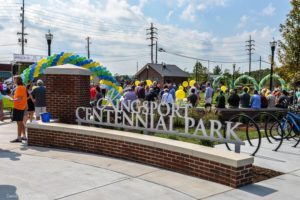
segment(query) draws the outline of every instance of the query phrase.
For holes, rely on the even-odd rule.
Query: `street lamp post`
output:
[[[48,56],[51,56],[51,44],[53,37],[53,33],[52,35],[49,29],[48,33],[45,34],[45,36],[47,41],[48,47]]]
[[[271,41],[270,43],[272,56],[271,54],[271,63],[270,78],[270,91],[272,91],[273,87],[273,72],[274,58],[274,54],[277,42],[273,39],[272,43]]]
[[[147,81],[149,78],[149,66],[147,64]]]
[[[234,89],[234,85],[235,77],[234,78],[236,64],[233,64],[233,68],[232,81],[232,89]]]

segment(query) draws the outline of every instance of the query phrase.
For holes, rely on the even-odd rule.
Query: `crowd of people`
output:
[[[227,100],[228,106],[228,108],[250,108],[254,109],[269,108],[288,108],[288,106],[300,102],[300,98],[298,101],[298,99],[293,93],[289,93],[285,90],[280,91],[282,90],[277,89],[272,92],[267,90],[268,89],[262,89],[260,92],[256,90],[253,91],[252,97],[249,93],[249,89],[248,88],[244,88],[242,94],[238,95],[238,92],[235,88],[234,90],[230,90],[230,93]],[[225,92],[221,91],[220,92],[216,99],[216,108],[226,108],[226,102],[225,98],[224,93]]]
[[[21,77],[16,75],[13,79],[13,84],[9,87],[3,87],[3,84],[0,84],[0,120],[3,120],[3,99],[5,96],[9,100],[13,102],[12,120],[17,122],[17,138],[10,142],[22,142],[22,140],[27,140],[26,132],[25,129],[25,125],[28,120],[32,122],[35,116],[36,120],[40,120],[40,114],[46,112],[46,90],[44,84],[42,80],[38,80],[35,82],[30,82],[25,86]]]
[[[300,103],[300,90],[294,94],[291,92],[289,93],[285,90],[281,90],[277,88],[272,92],[266,89],[262,89],[261,91],[253,90],[252,93],[248,87],[243,88],[240,94],[237,89],[232,89],[228,91],[224,91],[220,89],[215,92],[210,83],[208,81],[205,85],[196,83],[191,87],[187,87],[183,89],[186,94],[186,102],[195,107],[199,107],[201,101],[205,108],[211,110],[213,104],[213,100],[215,100],[215,108],[250,108],[254,109],[269,108],[286,108],[290,105],[296,103]],[[138,85],[128,82],[123,85],[123,95],[120,100],[122,102],[126,104],[138,99],[141,101],[155,101],[167,104],[171,104],[176,103],[176,92],[179,88],[174,84],[166,84],[161,88],[159,84],[155,81],[150,85],[143,81],[141,81]],[[91,93],[91,101],[96,102],[104,96],[107,91],[99,86],[92,86],[90,91]],[[203,96],[200,92],[204,93]],[[201,99],[202,95],[203,99]]]

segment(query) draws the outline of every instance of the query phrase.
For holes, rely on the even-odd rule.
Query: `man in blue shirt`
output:
[[[207,81],[205,93],[204,95],[205,103],[205,109],[209,108],[209,111],[211,111],[212,102],[212,98],[214,93],[213,89],[211,88],[211,84],[208,82]]]
[[[260,109],[261,107],[261,98],[259,94],[258,96],[258,91],[256,90],[254,90],[254,94],[251,99],[251,108],[254,109]]]

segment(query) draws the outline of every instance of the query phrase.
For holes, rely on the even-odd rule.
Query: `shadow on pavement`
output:
[[[8,158],[13,161],[17,161],[21,159],[19,157],[22,155],[19,153],[13,152],[8,150],[4,150],[0,149],[0,159],[3,158]]]
[[[0,199],[3,200],[19,200],[19,198],[16,192],[17,190],[18,189],[14,186],[10,185],[0,185]]]
[[[262,197],[269,195],[273,193],[278,192],[279,191],[271,188],[266,187],[256,184],[251,184],[253,185],[249,185],[238,189],[255,195]]]

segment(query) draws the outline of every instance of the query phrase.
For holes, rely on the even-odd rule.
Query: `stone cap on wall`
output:
[[[128,142],[139,144],[171,151],[188,155],[212,161],[220,163],[226,165],[234,167],[240,167],[253,164],[255,158],[245,154],[239,154],[232,152],[220,149],[189,143],[173,140],[152,136],[122,131],[92,127],[83,126],[77,125],[73,125],[58,123],[50,123],[34,122],[27,124],[27,128],[47,130],[68,133],[86,135],[99,137]]]
[[[77,66],[70,64],[64,64],[66,65],[61,65],[57,66],[49,67],[45,70],[45,74],[52,74],[69,75],[81,75],[90,76],[91,74],[91,72],[87,69]]]

